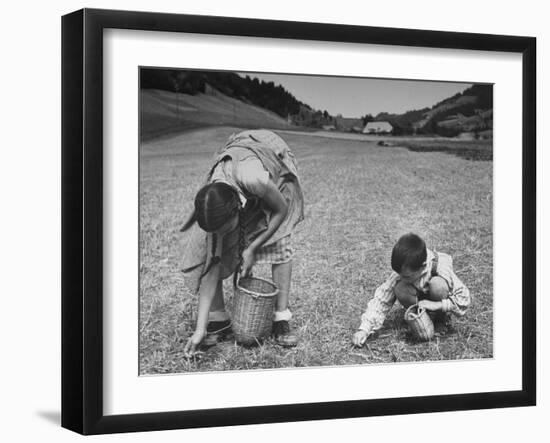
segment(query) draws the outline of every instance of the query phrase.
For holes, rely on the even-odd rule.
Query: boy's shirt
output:
[[[396,300],[394,289],[401,279],[398,273],[392,271],[392,273],[386,281],[376,289],[374,296],[368,304],[366,310],[361,317],[361,324],[359,329],[366,331],[369,335],[382,327],[384,320],[394,304]],[[453,270],[452,258],[447,254],[438,252],[437,275],[443,278],[449,284],[449,297],[443,300],[442,310],[445,312],[451,312],[458,316],[464,315],[471,302],[470,293],[468,289],[456,275]],[[422,292],[427,293],[429,282],[432,277],[431,272],[432,268],[432,264],[435,258],[434,252],[428,249],[426,265],[419,279],[412,284]]]

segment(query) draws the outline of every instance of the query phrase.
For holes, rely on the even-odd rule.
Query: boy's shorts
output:
[[[261,264],[282,264],[291,261],[293,256],[293,249],[291,239],[291,235],[287,235],[274,243],[268,245],[261,248],[256,252],[255,257],[256,263]]]

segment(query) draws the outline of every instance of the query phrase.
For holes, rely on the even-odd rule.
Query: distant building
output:
[[[368,122],[363,129],[363,133],[370,134],[376,134],[393,133],[393,126],[389,122],[385,121],[374,121],[372,122]]]

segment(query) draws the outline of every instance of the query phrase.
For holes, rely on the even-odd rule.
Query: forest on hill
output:
[[[157,89],[194,95],[200,93],[207,93],[208,87],[213,88],[225,95],[269,110],[284,118],[299,114],[302,108],[311,109],[307,104],[302,103],[280,85],[276,85],[272,82],[265,82],[249,76],[242,77],[238,74],[233,72],[213,71],[199,71],[152,69],[142,69],[140,75],[140,85],[142,89]]]
[[[389,121],[394,128],[394,135],[423,134],[434,134],[442,136],[455,136],[463,132],[479,132],[492,130],[493,86],[489,84],[475,84],[465,90],[441,101],[432,106],[417,110],[411,110],[401,114],[394,114],[382,112],[375,116],[367,115],[362,117],[364,125],[370,121]]]

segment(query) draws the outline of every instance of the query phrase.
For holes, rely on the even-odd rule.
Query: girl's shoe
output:
[[[232,334],[231,327],[231,322],[229,319],[224,321],[210,321],[207,325],[207,333],[205,337],[201,343],[201,347],[210,347],[214,346],[218,343],[228,338]]]
[[[297,345],[298,341],[297,336],[292,333],[290,329],[289,323],[285,319],[280,321],[275,321],[273,324],[273,328],[272,333],[275,340],[278,345],[286,347],[293,347]]]

